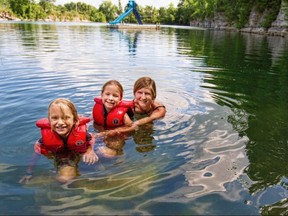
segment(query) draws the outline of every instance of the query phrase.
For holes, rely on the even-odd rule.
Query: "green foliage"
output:
[[[105,15],[101,12],[98,12],[98,10],[94,9],[90,12],[90,21],[95,22],[103,22],[101,23],[107,22]]]
[[[176,20],[181,24],[187,25],[188,24],[193,20],[202,20],[206,18],[210,18],[213,17],[215,12],[217,0],[180,0],[178,7],[177,16]]]
[[[0,0],[0,7],[3,8],[8,8],[9,6],[9,1],[7,0]]]
[[[106,18],[104,14],[94,7],[90,5],[83,3],[79,2],[75,3],[75,2],[68,3],[63,6],[61,5],[56,6],[53,4],[57,1],[53,0],[40,0],[38,4],[33,0],[0,0],[0,8],[5,8],[6,14],[8,10],[17,17],[24,20],[44,20],[48,17],[54,21],[60,20],[61,21],[69,20],[72,21],[76,18],[80,20],[89,20],[95,22],[106,22]]]
[[[259,13],[264,15],[264,20],[261,24],[261,27],[268,28],[270,27],[272,22],[276,19],[280,9],[281,5],[281,0],[272,0],[274,1],[268,0],[256,0],[253,5],[256,11]]]
[[[10,7],[13,12],[20,17],[25,17],[26,15],[27,8],[29,7],[30,1],[28,0],[10,0],[9,3],[10,3]]]
[[[106,16],[106,20],[109,21],[111,21],[115,19],[117,14],[118,9],[116,5],[113,4],[111,0],[105,0],[100,4],[99,9],[99,11]]]
[[[236,23],[236,27],[239,28],[239,29],[244,27],[246,23],[247,24],[248,24],[249,18],[249,16],[251,12],[251,5],[249,3],[245,4],[241,3],[243,4],[240,4],[238,9],[236,13],[237,13],[237,18],[235,19]]]
[[[178,24],[185,25],[189,25],[189,24],[191,20],[190,16],[195,12],[195,8],[193,6],[193,0],[180,0],[179,4],[178,5],[178,9],[176,15],[176,19],[178,23]]]
[[[249,18],[249,16],[253,7],[253,2],[255,2],[256,1],[248,0],[244,1],[236,0],[231,0],[233,1],[227,0],[221,0],[217,3],[216,7],[216,11],[219,12],[223,12],[229,23],[235,23],[236,28],[241,28],[248,24]]]
[[[178,24],[188,25],[191,20],[197,20],[210,19],[214,17],[215,13],[223,13],[229,23],[234,23],[237,28],[242,28],[248,24],[250,13],[254,7],[259,14],[265,14],[264,19],[262,26],[266,28],[270,27],[272,22],[276,19],[278,13],[281,5],[281,0],[224,0],[180,0],[177,10],[177,15],[176,19]],[[287,2],[288,0],[282,0]]]
[[[39,3],[39,4],[42,8],[46,14],[51,14],[56,8],[53,3],[54,2],[56,1],[54,0],[51,1],[47,0],[41,0]]]
[[[0,16],[10,18],[8,17],[12,18],[10,17],[15,17],[14,13],[8,8],[1,6],[0,7]]]
[[[172,25],[176,24],[176,16],[177,10],[172,3],[171,3],[167,9],[163,8],[165,7],[160,7],[159,12],[159,22],[163,24],[163,23],[167,24]]]
[[[264,16],[264,20],[261,24],[262,27],[266,29],[268,29],[271,25],[273,21],[275,21],[276,18],[278,13],[275,12],[277,11],[270,11],[272,12],[268,13]]]
[[[141,11],[143,11],[142,14],[143,14],[142,17],[142,21],[145,23],[157,23],[159,22],[159,18],[158,14],[159,14],[158,10],[154,7],[150,6],[145,6],[145,8]]]
[[[280,8],[282,1],[288,2],[288,0],[202,0],[180,0],[176,8],[172,3],[167,8],[161,7],[157,9],[151,6],[142,7],[138,5],[138,10],[142,18],[143,23],[148,24],[160,23],[163,24],[171,24],[190,25],[190,21],[197,20],[212,19],[216,13],[222,13],[228,22],[233,24],[238,28],[242,28],[248,24],[250,14],[253,8],[259,13],[264,15],[264,19],[260,26],[267,28],[271,26],[271,24],[276,18]],[[118,0],[118,6],[114,5],[111,0],[103,0],[98,9],[85,3],[72,1],[69,3],[62,5],[55,6],[54,4],[57,0],[40,0],[38,5],[35,0],[0,0],[0,7],[13,12],[19,18],[27,20],[34,20],[50,18],[52,17],[55,20],[72,20],[76,17],[81,20],[85,19],[95,22],[106,22],[114,20],[118,16],[123,13],[127,6],[123,9],[120,0]],[[138,23],[133,13],[132,12],[124,21],[130,23]]]
[[[122,14],[123,12],[123,8],[120,0],[118,0],[118,12],[117,10],[118,15]]]

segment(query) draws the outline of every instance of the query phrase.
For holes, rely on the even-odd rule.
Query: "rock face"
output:
[[[271,27],[268,29],[261,27],[261,23],[263,22],[265,14],[266,13],[262,14],[257,13],[253,8],[249,18],[249,23],[244,28],[240,29],[233,27],[233,24],[229,23],[225,18],[223,14],[219,13],[216,14],[212,20],[194,20],[190,22],[190,26],[202,27],[207,28],[229,30],[235,30],[243,32],[255,33],[262,34],[280,36],[285,37],[283,36],[288,36],[288,18],[285,14],[288,10],[288,3],[287,3],[282,0],[280,9],[276,19],[273,23],[272,21]]]
[[[16,20],[16,18],[15,18],[9,13],[5,11],[0,11],[0,21],[3,20]]]
[[[272,23],[271,27],[268,29],[268,33],[274,35],[288,36],[288,22],[286,14],[287,14],[288,8],[288,3],[285,3],[283,0],[281,6],[281,7],[278,15],[276,20]]]

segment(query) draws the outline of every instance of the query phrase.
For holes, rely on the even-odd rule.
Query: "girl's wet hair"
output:
[[[64,107],[68,107],[71,110],[73,117],[75,123],[79,122],[79,118],[77,110],[75,106],[69,99],[63,98],[58,98],[54,100],[49,104],[48,109],[48,120],[50,116],[50,109],[53,104],[54,104],[60,107],[62,114],[64,114]]]
[[[137,90],[144,88],[149,88],[151,90],[152,94],[153,101],[155,99],[157,95],[156,92],[156,85],[154,80],[149,77],[142,77],[140,78],[135,82],[133,91],[134,93],[135,94]]]
[[[105,89],[108,85],[113,85],[117,87],[120,93],[120,96],[122,99],[123,95],[123,91],[124,93],[123,86],[116,80],[110,80],[106,82],[102,87],[101,93],[103,93]]]

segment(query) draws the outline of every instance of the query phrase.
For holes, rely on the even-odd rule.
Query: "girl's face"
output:
[[[52,104],[49,110],[49,120],[51,127],[52,131],[54,131],[60,136],[63,138],[66,138],[69,134],[71,130],[75,123],[74,117],[69,107],[65,106],[66,105],[60,107],[60,106],[56,104]]]
[[[114,85],[107,85],[101,95],[102,99],[102,103],[103,103],[105,107],[107,112],[111,111],[111,109],[115,107],[120,102],[122,98],[121,97],[121,93],[118,87]]]
[[[151,107],[152,102],[153,104],[153,99],[152,92],[150,88],[142,88],[138,90],[137,90],[134,95],[135,98],[134,99],[136,111],[138,110],[141,111],[141,110],[146,111],[150,111]]]

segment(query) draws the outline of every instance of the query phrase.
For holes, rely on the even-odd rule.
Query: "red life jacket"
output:
[[[35,125],[42,129],[41,130],[43,145],[41,145],[41,154],[47,155],[50,151],[54,153],[63,151],[65,148],[64,143],[60,136],[56,133],[52,131],[49,121],[46,117],[37,121]],[[79,118],[80,122],[78,126],[78,127],[72,129],[68,137],[67,142],[67,146],[68,150],[80,153],[85,153],[88,147],[88,144],[86,140],[86,135],[87,129],[86,122],[87,124],[90,120],[90,119],[86,117],[81,117]]]
[[[106,113],[106,111],[103,105],[102,100],[101,98],[94,98],[95,104],[93,108],[93,115],[94,123],[98,125],[104,126],[106,128],[111,129],[120,126],[124,124],[124,116],[128,109],[133,107],[134,106],[134,102],[133,101],[129,101],[123,100],[115,107],[108,113]]]

